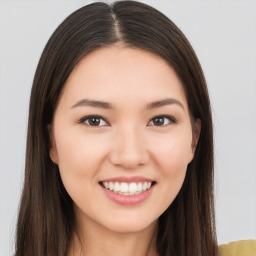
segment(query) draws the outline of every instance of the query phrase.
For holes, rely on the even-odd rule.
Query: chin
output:
[[[105,222],[105,227],[109,230],[116,233],[123,233],[121,234],[130,233],[138,233],[148,229],[154,229],[155,226],[158,220],[159,219],[149,220],[145,219],[145,215],[143,219],[139,218],[138,219],[126,218],[113,218],[110,222],[106,223]]]

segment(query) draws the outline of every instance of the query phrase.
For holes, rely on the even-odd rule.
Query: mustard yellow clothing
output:
[[[220,245],[219,249],[220,255],[221,256],[256,256],[256,240],[239,240],[241,241],[237,241],[226,244]]]

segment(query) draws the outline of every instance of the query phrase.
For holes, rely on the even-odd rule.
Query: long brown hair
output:
[[[216,248],[213,185],[213,136],[210,103],[206,83],[201,66],[189,42],[176,25],[160,12],[145,4],[134,1],[120,1],[110,5],[98,2],[83,7],[73,13],[63,21],[50,38],[41,56],[35,75],[31,93],[28,125],[25,176],[24,186],[20,205],[17,228],[16,251],[15,256],[67,256],[71,235],[75,227],[73,208],[73,202],[63,186],[57,165],[53,164],[49,156],[49,140],[47,127],[51,123],[60,93],[71,71],[81,58],[93,50],[120,42],[126,46],[144,49],[162,57],[173,67],[183,84],[192,120],[201,119],[201,132],[193,161],[188,166],[184,183],[176,199],[160,217],[157,238],[157,250],[160,256],[212,256],[217,255]]]

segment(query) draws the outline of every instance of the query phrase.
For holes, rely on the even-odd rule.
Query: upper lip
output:
[[[155,180],[146,177],[138,176],[133,176],[129,177],[123,176],[118,176],[120,177],[115,177],[102,180],[100,181],[103,182],[124,182],[128,183],[135,182],[152,182]]]

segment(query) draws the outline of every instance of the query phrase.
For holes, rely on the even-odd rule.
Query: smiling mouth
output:
[[[123,182],[112,181],[108,182],[106,181],[102,181],[98,183],[104,188],[113,192],[117,194],[126,195],[136,195],[146,191],[156,184],[156,182],[154,181],[150,182],[146,181],[142,182],[129,182],[131,183]]]

